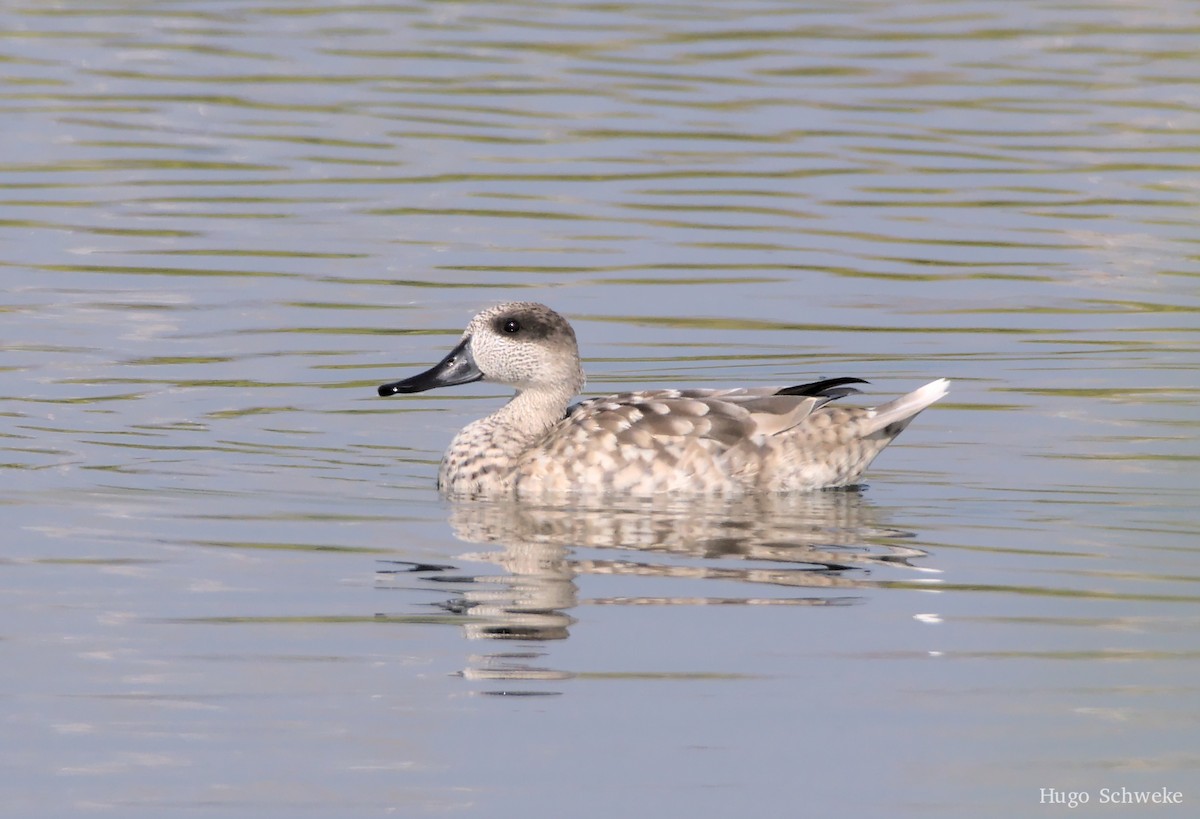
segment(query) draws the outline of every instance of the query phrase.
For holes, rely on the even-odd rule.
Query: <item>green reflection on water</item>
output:
[[[248,541],[227,541],[205,540],[203,541],[188,541],[192,545],[215,548],[278,551],[317,552],[327,552],[357,554],[392,554],[395,550],[382,548],[338,546],[326,544],[307,544],[276,542]]]
[[[216,248],[204,248],[200,249],[161,249],[122,251],[131,254],[143,254],[159,256],[219,256],[242,257],[316,259],[342,260],[368,258],[371,254],[346,252],[338,253],[307,251],[294,251],[265,249]]]
[[[739,318],[715,318],[666,316],[620,316],[582,315],[575,317],[581,320],[634,325],[693,329],[809,332],[864,333],[969,334],[1041,335],[1068,334],[1080,331],[1065,329],[1030,329],[1014,327],[938,327],[920,326],[912,327],[856,325],[839,325],[781,322]]]
[[[52,265],[45,264],[29,265],[18,265],[7,262],[0,262],[0,267],[20,267],[51,272],[177,276],[214,277],[286,278],[292,274],[259,270],[235,269],[175,268],[157,266],[149,267],[125,265],[94,265],[90,264]]]
[[[24,228],[58,230],[96,235],[113,236],[128,236],[166,238],[174,238],[195,237],[201,235],[198,231],[171,229],[149,229],[102,227],[50,222],[41,220],[15,219],[0,219],[0,228]]]

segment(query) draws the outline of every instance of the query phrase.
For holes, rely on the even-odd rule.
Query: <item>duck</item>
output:
[[[740,496],[774,493],[796,493],[856,486],[873,460],[919,413],[948,394],[949,381],[941,378],[875,408],[835,405],[836,400],[860,393],[865,380],[851,377],[831,378],[789,387],[748,387],[705,389],[651,389],[591,398],[571,404],[586,384],[575,332],[564,317],[541,303],[520,301],[497,304],[474,315],[453,350],[427,371],[377,387],[383,397],[483,381],[512,387],[516,394],[496,411],[465,426],[453,439],[440,462],[437,485],[442,494],[453,497],[544,499],[566,496]]]

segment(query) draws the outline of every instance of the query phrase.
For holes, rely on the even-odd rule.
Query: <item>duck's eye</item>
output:
[[[520,323],[514,319],[508,319],[503,325],[503,331],[508,334],[515,334],[519,332],[521,328]]]

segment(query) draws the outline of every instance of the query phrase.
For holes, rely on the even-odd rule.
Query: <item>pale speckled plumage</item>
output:
[[[829,401],[856,391],[835,380],[797,388],[677,389],[647,390],[589,399],[567,408],[584,383],[574,332],[567,321],[544,305],[517,301],[489,308],[472,319],[455,350],[433,369],[412,378],[380,387],[380,395],[417,391],[480,379],[514,386],[517,395],[497,411],[464,427],[454,438],[440,464],[438,488],[451,495],[540,497],[575,493],[736,495],[772,492],[796,492],[855,484],[875,457],[924,409],[946,394],[949,382],[942,378],[877,408],[829,406]]]

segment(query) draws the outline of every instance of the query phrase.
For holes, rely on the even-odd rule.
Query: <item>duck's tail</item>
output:
[[[948,379],[942,378],[925,385],[907,394],[873,409],[869,420],[864,432],[864,436],[885,430],[888,437],[893,437],[903,430],[913,418],[926,408],[947,395],[950,383]]]

